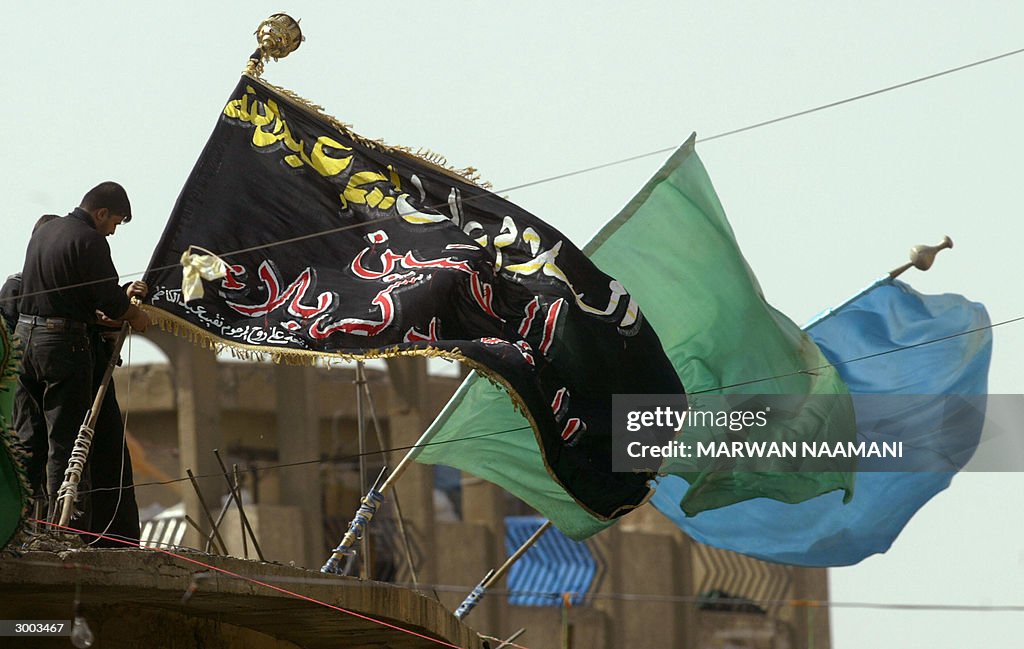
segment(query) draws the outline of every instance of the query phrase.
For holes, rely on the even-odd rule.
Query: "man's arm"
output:
[[[130,303],[128,310],[121,317],[114,319],[109,318],[102,311],[96,311],[97,321],[101,324],[114,327],[119,326],[121,322],[127,320],[132,328],[134,330],[142,332],[147,328],[150,322],[148,315],[140,308]],[[148,287],[145,282],[138,280],[125,286],[125,293],[130,298],[144,298],[148,293]]]
[[[98,234],[90,234],[80,243],[79,256],[75,263],[81,274],[82,281],[89,293],[93,308],[100,311],[115,320],[126,320],[130,303],[128,295],[117,283],[117,274],[110,256],[109,246],[104,237]]]

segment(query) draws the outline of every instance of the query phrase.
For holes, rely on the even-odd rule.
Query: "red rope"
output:
[[[160,548],[149,548],[134,542],[104,535],[77,529],[33,518],[31,522],[39,523],[63,530],[80,534],[84,534],[107,540],[115,541],[128,546],[160,553],[233,577],[312,603],[373,623],[453,649],[464,649],[456,645],[433,638],[369,616],[324,602],[289,590],[217,567],[189,557]]]

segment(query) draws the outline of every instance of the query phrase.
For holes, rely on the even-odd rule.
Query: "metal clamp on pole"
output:
[[[456,618],[461,620],[466,615],[480,602],[486,593],[488,585],[488,581],[496,571],[492,568],[464,600],[457,609],[454,614]]]
[[[490,570],[476,587],[466,598],[453,615],[458,619],[463,619],[476,605],[483,597],[487,589],[499,581],[511,567],[515,563],[521,558],[552,525],[551,520],[546,520],[499,568]]]
[[[414,447],[410,449],[387,479],[381,484],[387,469],[382,470],[373,486],[362,500],[358,510],[341,542],[321,569],[322,573],[339,574],[346,574],[344,569],[341,565],[341,560],[346,557],[350,559],[354,557],[356,553],[354,545],[362,536],[364,530],[369,523],[383,499],[383,494],[399,479],[414,460],[431,434],[428,430],[420,439]]]

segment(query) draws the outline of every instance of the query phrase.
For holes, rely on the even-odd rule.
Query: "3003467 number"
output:
[[[71,625],[69,621],[63,620],[0,620],[0,637],[23,636],[65,636],[70,634]]]
[[[23,624],[15,623],[14,627],[15,633],[59,633],[63,631],[64,623],[51,623],[37,624],[33,623]]]

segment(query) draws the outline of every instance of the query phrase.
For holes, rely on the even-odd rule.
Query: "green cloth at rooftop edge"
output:
[[[0,322],[0,548],[4,548],[17,531],[24,516],[27,511],[29,499],[23,470],[16,458],[13,446],[15,436],[11,428],[14,392],[16,385],[17,359],[12,341],[4,323]]]

